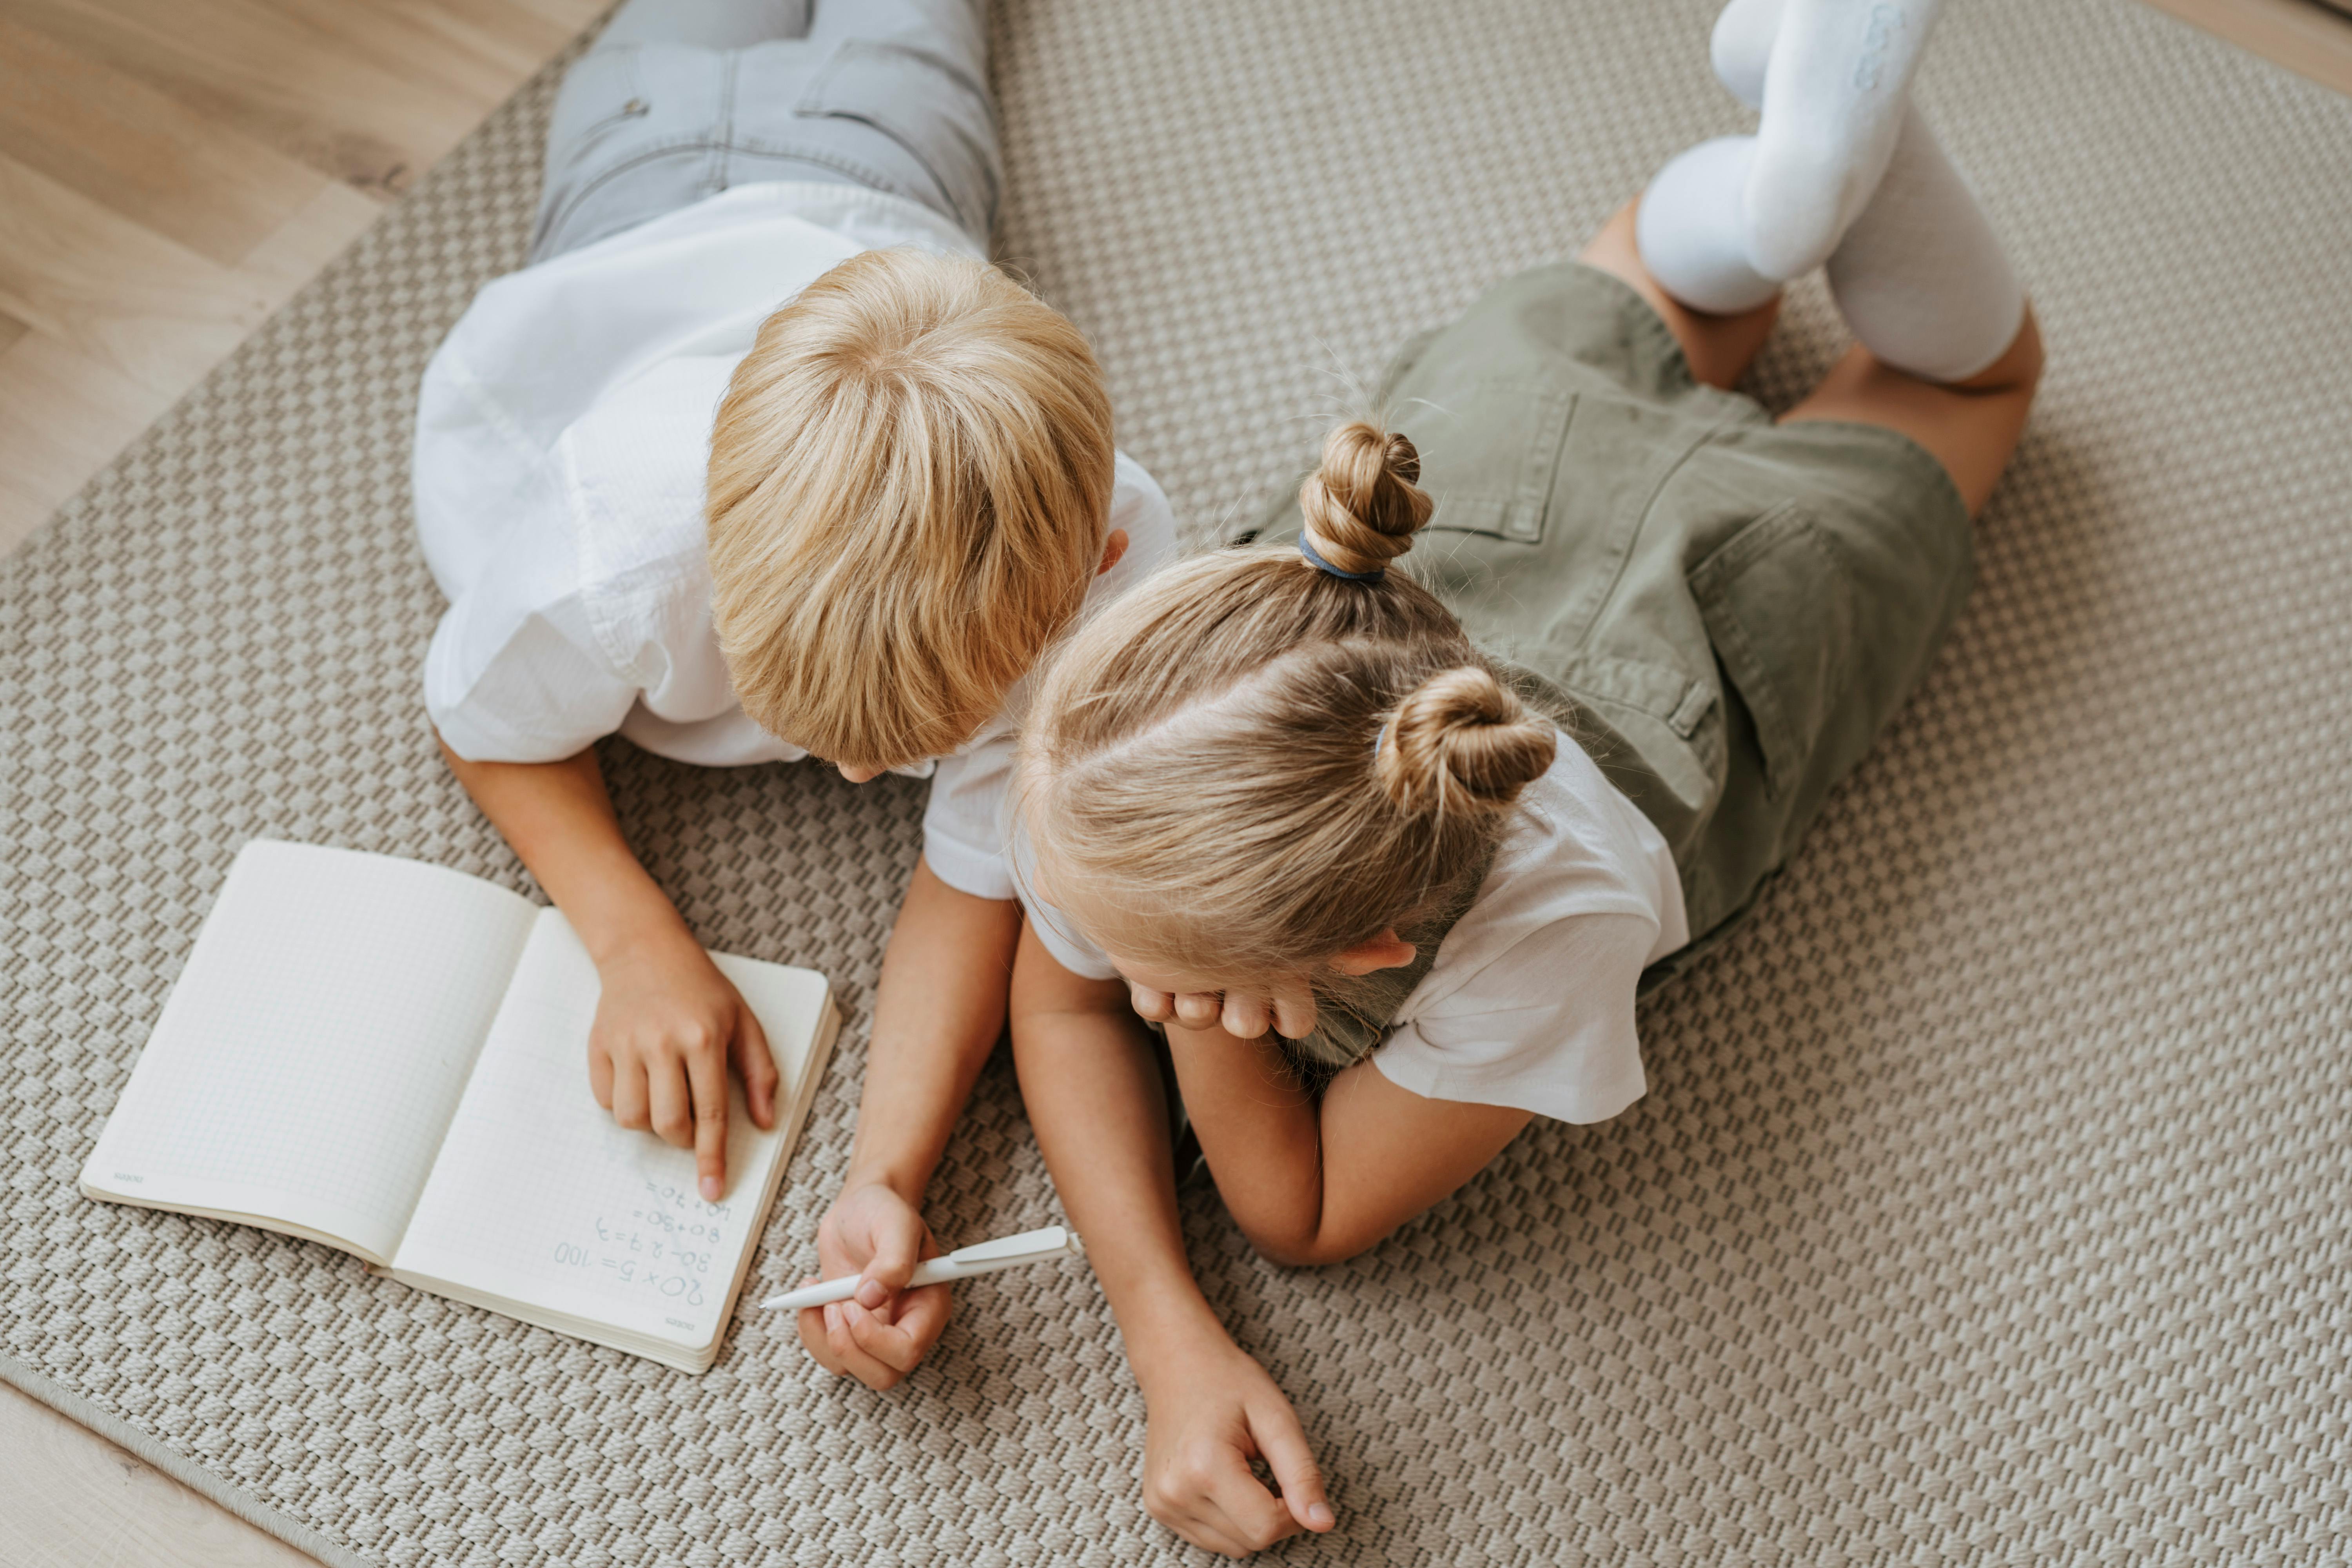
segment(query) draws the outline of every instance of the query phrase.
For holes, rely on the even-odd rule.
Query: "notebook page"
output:
[[[82,1173],[86,1189],[159,1206],[205,1208],[306,1226],[382,1258],[394,1251],[537,913],[530,900],[463,873],[384,856],[257,839],[241,849],[123,1093]]]
[[[715,1205],[699,1199],[694,1155],[646,1132],[621,1129],[592,1097],[585,1047],[600,990],[594,966],[559,911],[541,915],[395,1259],[396,1269],[690,1347],[708,1345],[718,1338],[739,1262],[755,1238],[773,1169],[789,1151],[784,1131],[759,1131],[731,1079],[727,1194]],[[779,1067],[778,1108],[792,1104],[809,1069],[813,1036],[824,1010],[827,987],[822,975],[726,955],[713,956],[761,1019]]]

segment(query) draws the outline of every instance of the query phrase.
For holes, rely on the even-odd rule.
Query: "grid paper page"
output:
[[[562,916],[551,909],[541,914],[395,1260],[398,1269],[697,1348],[715,1340],[739,1260],[750,1244],[772,1167],[784,1153],[782,1135],[756,1129],[731,1075],[727,1195],[715,1205],[699,1199],[693,1152],[618,1126],[591,1096],[585,1047],[600,991],[597,971]],[[713,957],[759,1017],[777,1060],[779,1108],[791,1104],[808,1068],[812,1038],[828,989],[821,975],[721,954]]]
[[[394,1250],[537,912],[528,900],[459,872],[379,855],[257,839],[241,849],[130,1080],[83,1173],[89,1185],[141,1201],[253,1215],[335,1236],[380,1258]]]

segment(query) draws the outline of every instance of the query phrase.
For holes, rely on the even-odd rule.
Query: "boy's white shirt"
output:
[[[706,766],[798,760],[806,753],[756,726],[740,708],[712,629],[702,508],[710,431],[730,376],[766,317],[833,265],[866,249],[903,244],[986,259],[983,248],[942,216],[903,198],[845,184],[773,183],[738,187],[585,247],[494,280],[480,292],[427,365],[420,395],[413,473],[419,542],[449,605],[426,653],[425,705],[444,741],[469,761],[559,761],[616,731],[649,752]],[[1013,897],[1003,851],[1013,731],[1002,713],[951,755],[898,770],[934,780],[925,819],[925,856],[942,880],[976,897]],[[1128,532],[1127,554],[1088,593],[1095,605],[1173,555],[1176,531],[1168,501],[1145,469],[1118,455],[1109,527]]]
[[[1563,736],[1554,765],[1523,793],[1521,805],[1470,909],[1441,942],[1433,965],[1400,1007],[1391,1033],[1370,1058],[1390,1081],[1429,1099],[1510,1106],[1566,1121],[1590,1123],[1617,1115],[1646,1091],[1633,1012],[1641,972],[1689,941],[1684,897],[1671,852],[1656,828],[1572,740]],[[1117,970],[1061,911],[1038,901],[1031,890],[1034,853],[1024,833],[1013,839],[1022,894],[1040,940],[1064,966],[1088,978],[1109,979]]]

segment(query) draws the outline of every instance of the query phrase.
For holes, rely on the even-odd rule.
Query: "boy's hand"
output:
[[[1198,1028],[1217,1025],[1239,1039],[1257,1039],[1272,1029],[1286,1038],[1300,1039],[1313,1032],[1318,1014],[1311,989],[1303,983],[1275,988],[1265,994],[1235,992],[1172,994],[1129,982],[1132,1006],[1141,1017],[1162,1024],[1178,1023]]]
[[[877,1181],[847,1185],[821,1223],[817,1238],[823,1279],[861,1274],[857,1294],[848,1300],[799,1311],[798,1329],[805,1349],[821,1365],[878,1390],[889,1388],[913,1370],[944,1330],[951,1307],[950,1285],[942,1283],[908,1291],[905,1287],[918,1262],[940,1251],[920,1214],[892,1188]]]
[[[1322,1532],[1335,1524],[1319,1470],[1291,1405],[1261,1366],[1221,1334],[1182,1353],[1156,1361],[1146,1390],[1148,1418],[1143,1497],[1150,1515],[1193,1544],[1231,1556],[1247,1556],[1302,1530]],[[1250,1461],[1264,1458],[1281,1489],[1278,1497],[1251,1473]]]
[[[725,1193],[729,1065],[741,1076],[753,1121],[762,1129],[772,1128],[778,1073],[761,1026],[739,993],[701,947],[682,932],[677,940],[641,942],[601,967],[602,990],[589,1043],[591,1082],[595,1100],[624,1127],[655,1132],[673,1145],[696,1151],[700,1196],[714,1203]]]

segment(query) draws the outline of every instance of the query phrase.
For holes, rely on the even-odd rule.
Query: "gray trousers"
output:
[[[1001,159],[987,71],[986,0],[630,0],[564,78],[552,112],[541,205],[529,258],[534,262],[584,246],[737,185],[769,181],[820,181],[871,187],[916,201],[942,214],[986,246],[1001,195]]]

